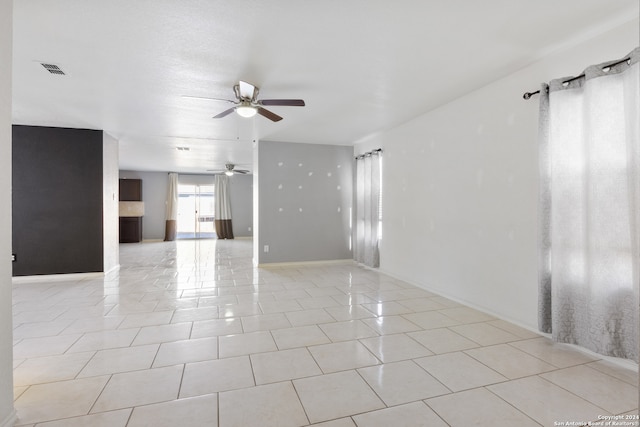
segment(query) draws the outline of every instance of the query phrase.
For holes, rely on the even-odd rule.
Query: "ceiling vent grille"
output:
[[[41,64],[49,73],[59,75],[66,75],[66,73],[57,66],[57,65],[45,63],[41,63]]]
[[[190,148],[188,147],[183,147],[179,146],[175,148],[179,151],[190,151]]]

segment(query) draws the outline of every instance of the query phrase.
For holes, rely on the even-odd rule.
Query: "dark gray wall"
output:
[[[230,192],[233,232],[235,237],[249,237],[253,236],[252,226],[253,227],[253,175],[244,175],[234,174],[230,179]]]
[[[13,126],[12,161],[12,250],[17,256],[17,261],[13,263],[13,276],[67,273],[103,272],[103,132],[98,130],[72,129],[28,126]]]
[[[145,214],[143,218],[143,240],[163,240],[165,236],[166,208],[166,202],[168,187],[168,172],[148,172],[119,170],[119,178],[136,179],[142,179],[142,199],[145,205]]]
[[[258,208],[259,212],[258,231],[258,263],[335,260],[352,258],[350,247],[350,209],[352,205],[352,180],[353,148],[349,146],[340,146],[260,141],[258,147],[259,168],[258,179]],[[269,245],[269,251],[265,252],[265,245]]]

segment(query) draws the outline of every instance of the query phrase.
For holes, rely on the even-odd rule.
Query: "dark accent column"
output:
[[[103,272],[103,132],[99,130],[75,129],[14,125],[13,130],[12,159],[12,246],[17,259],[13,264],[13,276],[66,273]]]

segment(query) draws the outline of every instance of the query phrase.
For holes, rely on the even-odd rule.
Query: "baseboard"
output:
[[[106,271],[103,273],[105,276],[109,274],[117,271],[120,270],[121,267],[120,264],[119,264]]]
[[[12,284],[45,282],[68,281],[76,281],[80,280],[102,278],[106,274],[103,272],[93,272],[89,273],[67,273],[47,275],[18,276],[12,277]]]
[[[637,363],[632,360],[609,356],[604,355],[600,354],[581,346],[573,344],[557,342],[555,340],[554,343],[561,345],[568,346],[589,356],[595,359],[601,359],[605,361],[623,368],[631,370],[635,372],[639,372],[639,367]],[[550,334],[541,334],[551,339],[552,339]]]
[[[166,240],[162,239],[144,239],[139,243],[148,243],[163,242]],[[254,238],[251,236],[235,236],[233,240],[251,240]],[[198,240],[196,239],[177,239],[173,241],[180,240]],[[210,239],[210,240],[214,240],[215,239]]]
[[[548,336],[541,332],[535,327],[521,323],[521,322],[495,312],[485,307],[479,306],[471,302],[441,291],[431,288],[428,284],[418,283],[382,269],[379,272],[395,279],[400,280],[414,286],[448,299],[486,314],[511,323],[521,328],[540,335],[543,336]]]
[[[17,413],[14,408],[11,413],[4,419],[0,421],[0,427],[13,427],[18,420],[17,415]]]
[[[544,333],[535,328],[492,311],[486,308],[482,307],[448,294],[435,290],[424,284],[420,284],[394,274],[388,272],[380,269],[380,273],[433,293],[437,295],[451,300],[458,303],[489,315],[501,320],[508,322],[523,329],[539,335],[548,339],[552,340],[551,334]],[[585,354],[596,359],[601,359],[625,368],[638,372],[639,369],[638,364],[631,360],[612,357],[596,353],[586,348],[576,345],[564,343],[556,343],[570,347]]]
[[[351,259],[339,259],[337,260],[326,260],[310,261],[288,262],[266,263],[261,263],[257,264],[257,267],[262,268],[275,268],[284,267],[307,266],[334,265],[353,264],[355,262]]]

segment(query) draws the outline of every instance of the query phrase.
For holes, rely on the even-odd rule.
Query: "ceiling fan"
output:
[[[236,100],[221,99],[215,98],[191,97],[197,98],[221,100],[233,103],[235,106],[224,111],[213,117],[217,119],[228,115],[235,111],[239,115],[246,118],[255,116],[255,114],[259,114],[274,122],[282,120],[282,117],[262,107],[265,106],[305,106],[304,100],[298,99],[266,99],[258,100],[259,88],[249,83],[240,80],[233,88]]]
[[[217,174],[225,173],[227,176],[231,176],[237,173],[238,174],[247,174],[251,172],[249,170],[239,169],[235,169],[235,165],[231,163],[226,163],[225,166],[225,170],[207,170],[210,172]]]

